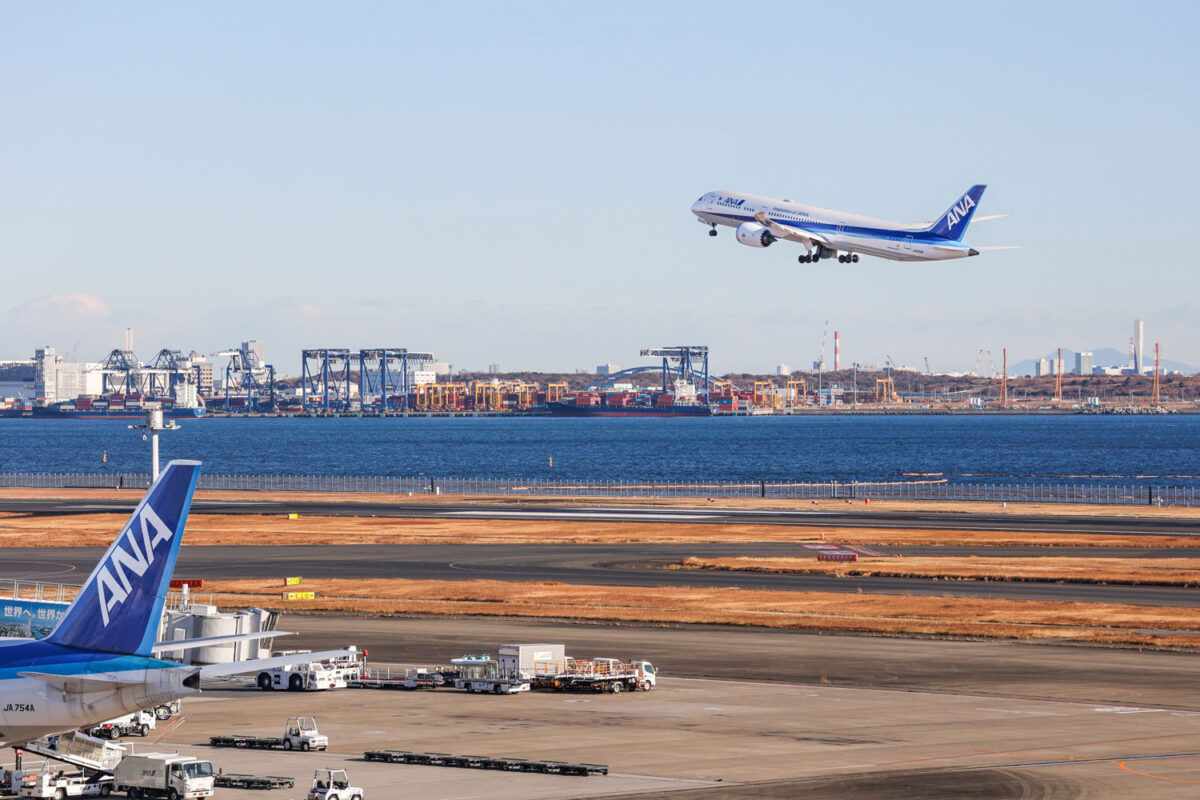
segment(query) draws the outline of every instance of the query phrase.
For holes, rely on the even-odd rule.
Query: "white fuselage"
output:
[[[707,193],[692,205],[691,211],[703,224],[736,228],[746,223],[755,223],[755,213],[764,212],[776,224],[821,236],[828,255],[838,252],[851,254],[856,253],[903,261],[936,261],[977,255],[977,251],[959,242],[929,235],[929,223],[906,224],[886,221],[857,214],[805,205],[788,200],[737,192],[716,191]]]
[[[110,678],[127,685],[116,688],[92,692],[65,692],[53,685],[37,679],[16,677],[0,681],[0,747],[13,746],[49,735],[85,727],[197,693],[181,684],[183,679],[196,670],[155,668],[93,674],[92,677]]]

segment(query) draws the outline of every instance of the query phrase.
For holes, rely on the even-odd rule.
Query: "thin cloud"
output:
[[[58,319],[83,317],[100,318],[109,316],[111,309],[108,303],[101,297],[85,293],[66,293],[35,298],[10,309],[9,315],[19,318],[31,318],[44,319],[48,317]]]

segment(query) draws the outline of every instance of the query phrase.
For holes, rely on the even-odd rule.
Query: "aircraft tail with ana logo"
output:
[[[78,649],[129,655],[151,656],[200,469],[200,461],[172,461],[167,465],[94,570],[59,624],[45,641]]]
[[[987,185],[974,185],[954,203],[929,229],[929,233],[938,238],[956,241],[961,241],[984,193]]]

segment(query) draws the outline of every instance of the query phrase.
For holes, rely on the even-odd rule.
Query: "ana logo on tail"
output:
[[[957,204],[951,207],[947,214],[947,225],[948,229],[952,229],[970,209],[975,208],[975,203],[969,194],[963,196],[962,200]]]
[[[127,570],[140,579],[155,561],[155,548],[162,542],[169,542],[173,537],[174,531],[163,522],[151,505],[147,503],[143,507],[139,518],[141,531],[141,546],[136,538],[133,523],[125,530],[124,538],[130,549],[121,548],[119,540],[112,550],[109,558],[99,569],[96,576],[97,595],[103,624],[107,628],[110,618],[110,612],[126,600],[133,588]]]

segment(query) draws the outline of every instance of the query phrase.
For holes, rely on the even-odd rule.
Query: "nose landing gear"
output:
[[[708,235],[711,237],[715,237],[718,235],[715,223],[710,228]]]

